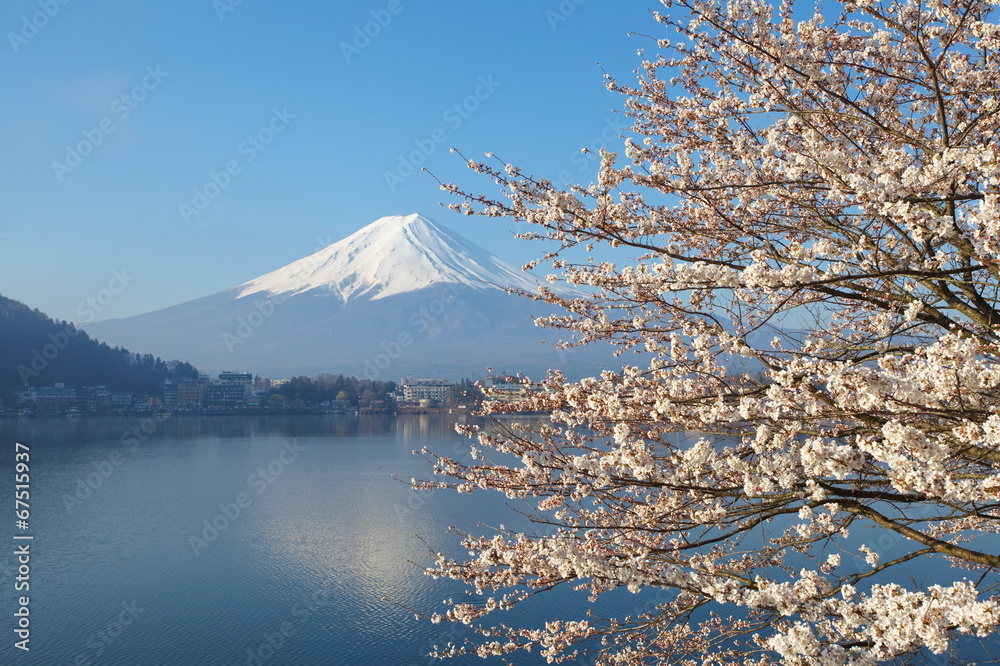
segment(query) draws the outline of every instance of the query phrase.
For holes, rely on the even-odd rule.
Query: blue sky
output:
[[[263,274],[344,237],[382,215],[422,212],[517,264],[536,255],[537,247],[512,239],[509,223],[460,216],[437,205],[447,198],[428,174],[399,169],[414,151],[441,180],[471,183],[491,193],[489,180],[472,180],[453,147],[472,157],[490,151],[539,175],[591,182],[595,165],[580,158],[578,150],[624,125],[621,97],[605,90],[601,69],[630,81],[650,38],[627,33],[656,34],[655,0],[516,0],[500,3],[462,1],[266,2],[259,0],[173,0],[169,2],[9,0],[0,7],[0,77],[5,103],[0,107],[2,207],[0,217],[0,292],[58,318],[81,323],[80,305],[112,285],[117,293],[96,319],[129,316],[208,295]]]

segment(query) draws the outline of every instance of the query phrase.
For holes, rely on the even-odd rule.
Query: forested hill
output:
[[[166,362],[149,354],[141,355],[122,348],[113,348],[90,337],[71,323],[54,320],[36,309],[32,309],[20,302],[0,296],[0,394],[23,390],[30,386],[50,386],[59,381],[71,387],[103,385],[112,390],[159,394],[163,379],[197,378],[198,371],[188,362]]]

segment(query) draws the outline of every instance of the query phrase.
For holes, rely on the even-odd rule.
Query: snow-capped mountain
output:
[[[566,336],[565,332],[535,327],[531,317],[550,313],[550,306],[506,293],[509,287],[535,292],[540,283],[514,266],[426,217],[415,215],[382,217],[354,234],[311,255],[225,291],[143,315],[94,323],[86,327],[91,336],[113,345],[144,349],[163,358],[188,360],[207,373],[238,368],[273,377],[330,372],[387,380],[410,374],[451,378],[483,376],[487,369],[540,376],[550,366],[574,374],[590,374],[609,364],[605,350],[557,351],[551,344]]]
[[[260,293],[293,295],[317,288],[326,289],[345,302],[360,298],[374,300],[442,284],[464,285],[478,289],[515,287],[534,291],[539,284],[512,265],[418,214],[383,217],[343,240],[300,260],[241,285],[238,298]]]

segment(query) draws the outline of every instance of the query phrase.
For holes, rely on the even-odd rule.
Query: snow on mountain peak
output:
[[[481,289],[516,288],[535,291],[540,284],[513,265],[419,214],[382,217],[348,237],[308,256],[239,286],[238,298],[259,293],[291,295],[319,288],[332,292],[344,302],[360,298],[374,300],[439,284],[459,284]]]

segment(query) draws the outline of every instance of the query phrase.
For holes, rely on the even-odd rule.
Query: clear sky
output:
[[[408,174],[412,162],[420,161],[443,180],[469,182],[470,175],[452,147],[479,158],[487,150],[543,176],[590,182],[596,169],[578,151],[625,125],[621,97],[605,90],[601,69],[631,81],[640,60],[636,49],[652,47],[649,38],[628,33],[656,34],[656,0],[509,0],[505,2],[392,0],[351,1],[179,0],[152,2],[117,0],[6,0],[0,7],[0,83],[2,87],[0,173],[0,293],[58,318],[81,323],[80,304],[111,286],[118,292],[96,319],[129,316],[215,293],[301,258],[385,215],[421,212],[517,264],[537,254],[533,245],[512,239],[510,224],[456,215],[438,205],[447,198],[427,173]],[[482,178],[472,181],[486,193],[496,186]]]

